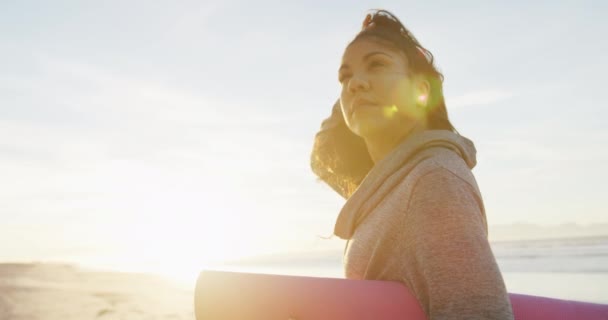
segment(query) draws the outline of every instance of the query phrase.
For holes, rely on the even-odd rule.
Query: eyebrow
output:
[[[392,56],[384,52],[380,51],[372,51],[374,52],[367,53],[363,58],[364,61],[368,59],[372,56],[377,54],[381,54],[389,57],[392,58]],[[342,64],[338,70],[339,72],[344,69],[348,68],[350,67],[346,64]]]

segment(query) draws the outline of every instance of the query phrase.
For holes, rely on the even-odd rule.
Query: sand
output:
[[[193,290],[186,289],[158,276],[130,273],[90,271],[67,265],[45,264],[0,264],[0,319],[28,320],[33,319],[64,320],[79,319],[100,319],[104,320],[117,319],[170,319],[174,320],[185,319],[194,319],[193,306]]]

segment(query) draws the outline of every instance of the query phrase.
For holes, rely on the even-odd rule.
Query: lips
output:
[[[370,100],[362,98],[357,98],[359,99],[355,99],[351,105],[351,116],[357,109],[364,108],[375,107],[378,105],[377,104]]]

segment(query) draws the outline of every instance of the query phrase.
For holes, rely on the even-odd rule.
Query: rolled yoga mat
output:
[[[412,320],[426,320],[426,316],[415,297],[406,286],[397,282],[366,280],[352,280],[344,279],[245,273],[218,271],[202,271],[195,288],[195,311],[197,320],[360,320],[393,320],[397,319]],[[516,320],[608,320],[608,305],[509,293]]]

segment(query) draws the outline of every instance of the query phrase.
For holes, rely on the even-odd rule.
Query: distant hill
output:
[[[584,225],[573,223],[564,224],[552,226],[543,226],[525,223],[517,223],[517,224],[489,226],[489,235],[490,241],[530,240],[535,239],[566,238],[595,237],[608,236],[608,223],[589,225]]]

